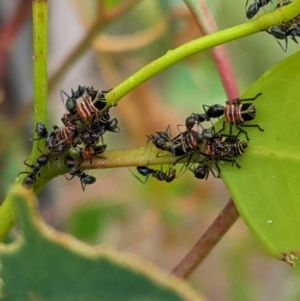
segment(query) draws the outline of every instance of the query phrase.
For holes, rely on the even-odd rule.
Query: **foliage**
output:
[[[18,208],[23,236],[10,245],[1,245],[0,252],[2,269],[1,274],[2,281],[0,298],[16,300],[32,299],[51,300],[65,299],[80,300],[109,299],[128,300],[136,299],[145,300],[201,300],[187,285],[166,276],[142,260],[101,247],[92,248],[64,234],[54,231],[43,224],[36,212],[34,195],[17,184],[9,192],[6,199],[0,209],[0,237],[4,238],[13,225],[15,218],[15,208]],[[298,75],[299,53],[284,60],[268,71],[240,97],[252,97],[261,91],[262,95],[254,102],[258,112],[254,123],[259,123],[265,130],[264,134],[255,129],[248,130],[251,138],[247,152],[239,161],[242,169],[233,168],[230,164],[222,164],[222,179],[226,185],[243,219],[266,250],[273,257],[293,264],[293,257],[299,254],[298,211],[298,203],[300,192],[297,186],[299,177],[298,134],[292,131],[297,128],[297,115]],[[282,9],[264,15],[252,21],[190,41],[165,53],[120,83],[107,95],[108,105],[116,105],[119,100],[143,83],[178,62],[204,50],[266,29],[296,15],[300,10],[300,1],[296,0]],[[47,27],[39,26],[45,20],[34,10],[33,18],[35,22],[35,62],[36,66],[34,83],[35,91],[34,122],[41,119],[45,123],[46,93],[46,55]],[[176,160],[170,156],[157,158],[155,149],[147,148],[111,151],[104,153],[108,163],[95,164],[92,168],[169,164]],[[74,234],[89,241],[94,239],[109,222],[107,216],[116,211],[103,209],[97,211],[79,212],[77,226],[83,220],[91,219],[91,228],[74,228]],[[167,224],[172,237],[172,227],[185,224],[180,214],[180,207],[175,201],[167,208],[158,201],[150,204],[158,212],[156,217]],[[35,194],[39,193],[51,179],[66,172],[62,166],[56,165],[53,159],[50,170],[46,171],[33,190]],[[174,195],[181,197],[188,195],[190,190],[189,181],[179,183],[173,190]],[[161,189],[160,185],[157,189],[149,188],[148,195],[153,195],[155,191],[159,191],[162,197],[169,188]],[[129,217],[130,213],[119,210],[115,215],[121,221]],[[38,153],[38,144],[34,143],[31,159],[34,161]],[[101,21],[91,32],[89,39],[93,37],[97,29],[105,27]],[[199,13],[194,1],[186,1],[188,5],[193,6],[195,15]],[[46,17],[47,5],[40,10]],[[24,280],[15,284],[17,276]],[[179,87],[172,87],[174,95]],[[274,116],[281,117],[276,122]],[[125,99],[121,104],[126,106]],[[84,234],[91,231],[92,235]],[[37,52],[43,55],[38,57]]]
[[[1,246],[0,253],[2,265],[1,273],[2,283],[0,300],[23,300],[32,298],[40,300],[145,300],[201,300],[185,285],[175,278],[173,279],[161,274],[155,267],[134,256],[119,254],[106,247],[93,248],[78,241],[69,236],[50,229],[42,223],[35,210],[35,198],[26,189],[17,186],[13,192],[14,201],[21,217],[22,237],[7,247]],[[23,279],[17,282],[16,279]]]

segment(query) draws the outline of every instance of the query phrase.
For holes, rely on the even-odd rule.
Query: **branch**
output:
[[[194,270],[205,258],[209,254],[211,250],[218,242],[230,228],[239,216],[239,214],[231,198],[224,208],[212,224],[194,246],[181,262],[172,270],[171,275],[182,278],[187,278]]]
[[[230,61],[225,49],[225,45],[220,45],[220,46],[210,49],[211,54],[215,63],[217,69],[225,92],[229,101],[238,97],[239,97],[239,93],[237,83],[231,66]],[[195,5],[194,1],[185,0],[186,4],[191,12],[198,27],[200,31],[206,35],[210,33],[217,32],[218,30],[213,18],[208,8],[205,0],[199,0],[199,10]]]
[[[48,37],[48,13],[47,0],[34,0],[32,4],[33,14],[33,45],[34,57],[33,56],[34,67],[34,124],[41,119],[45,123],[46,117],[47,82]],[[0,239],[5,237],[6,233],[8,233],[14,223],[15,211],[12,201],[11,193],[15,186],[10,188],[10,189],[4,202],[0,208]],[[31,160],[38,156],[38,152],[37,143],[34,143],[31,155]]]
[[[160,72],[174,64],[190,56],[210,48],[256,33],[266,30],[272,26],[281,24],[284,21],[291,19],[300,14],[300,0],[296,0],[288,5],[276,10],[276,11],[268,13],[256,19],[240,25],[214,33],[188,42],[173,50],[169,50],[165,55],[157,59],[141,69],[117,86],[106,95],[107,101],[107,107],[114,105],[123,97],[131,91]]]

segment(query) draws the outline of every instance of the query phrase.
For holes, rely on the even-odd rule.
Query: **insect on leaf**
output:
[[[243,219],[270,255],[293,265],[292,259],[300,252],[300,162],[300,126],[299,122],[300,110],[300,76],[299,72],[300,66],[300,51],[284,60],[268,71],[243,94],[241,98],[253,97],[261,91],[262,95],[253,102],[256,108],[256,118],[246,124],[259,124],[264,130],[264,133],[255,128],[244,128],[250,136],[249,146],[246,151],[238,161],[242,168],[238,169],[227,164],[222,165],[222,177]],[[239,138],[245,139],[242,133]]]

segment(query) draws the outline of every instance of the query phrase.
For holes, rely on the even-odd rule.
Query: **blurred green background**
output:
[[[230,198],[221,180],[211,178],[207,181],[198,181],[189,171],[170,184],[158,182],[152,176],[144,186],[126,168],[105,170],[90,170],[89,173],[97,178],[97,182],[83,192],[78,178],[68,181],[63,176],[53,180],[39,196],[41,214],[47,223],[60,230],[71,234],[91,244],[109,244],[118,250],[137,254],[149,260],[168,272],[174,268],[201,236]],[[134,8],[109,24],[101,31],[56,86],[49,91],[48,129],[54,124],[61,125],[60,119],[65,110],[60,94],[61,89],[68,93],[79,85],[93,86],[100,90],[110,89],[156,58],[190,40],[201,36],[190,13],[181,0],[140,0]],[[170,124],[174,133],[178,132],[175,125],[184,123],[185,118],[193,112],[202,112],[202,104],[224,103],[226,99],[219,77],[209,51],[205,51],[176,64],[142,85],[119,102],[117,107],[111,109],[111,114],[119,119],[121,133],[106,133],[105,140],[109,150],[145,146],[147,142],[145,135],[164,129]],[[299,265],[295,268],[268,258],[258,243],[251,234],[240,218],[188,280],[210,300],[273,300],[291,301],[300,299]],[[18,173],[24,169],[23,162],[30,154],[33,127],[31,114],[26,113],[26,107],[32,97],[32,27],[30,13],[31,1],[27,1],[28,10],[12,42],[7,56],[2,56],[4,67],[0,68],[1,142],[1,195],[3,199],[8,188],[15,180]],[[87,33],[100,7],[112,8],[122,1],[70,0],[51,0],[49,6],[49,78],[61,67],[64,61]],[[264,32],[229,43],[226,47],[241,94],[268,69],[287,56],[297,51],[299,46],[291,42],[287,53],[283,52],[273,37]],[[245,0],[209,0],[209,7],[220,30],[245,22]],[[6,24],[11,20],[22,1],[1,1],[0,6],[0,18],[3,32]],[[272,9],[272,4],[265,9]]]

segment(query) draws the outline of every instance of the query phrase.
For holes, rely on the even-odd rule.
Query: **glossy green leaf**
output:
[[[271,256],[289,263],[293,264],[292,260],[294,256],[300,253],[300,183],[300,126],[299,122],[300,110],[300,101],[299,97],[300,91],[300,76],[299,72],[300,66],[300,53],[296,53],[278,64],[263,75],[241,98],[252,97],[261,91],[262,95],[254,101],[257,110],[255,120],[249,124],[257,123],[266,130],[262,132],[255,128],[249,128],[247,131],[250,137],[249,145],[245,153],[238,161],[242,167],[240,170],[227,164],[222,165],[222,176],[243,219]]]
[[[0,289],[0,300],[12,300],[16,301],[27,300],[103,300],[107,301],[138,300],[168,300],[172,301],[189,300],[204,300],[197,295],[182,281],[172,278],[160,271],[151,264],[142,260],[136,256],[123,254],[114,251],[107,247],[92,247],[76,240],[72,237],[49,228],[41,221],[33,205],[34,201],[31,196],[27,197],[20,185],[12,194],[15,204],[19,212],[23,234],[21,238],[9,245],[1,244],[0,249],[1,266],[0,275],[1,282]]]

